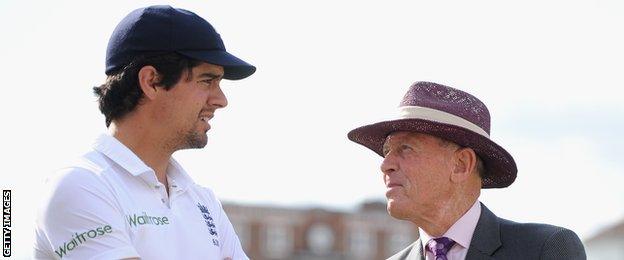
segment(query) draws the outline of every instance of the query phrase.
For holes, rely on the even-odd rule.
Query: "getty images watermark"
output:
[[[3,215],[2,219],[3,227],[3,257],[11,257],[11,190],[3,190],[2,196],[3,198],[3,204],[2,202],[3,208],[2,215]]]

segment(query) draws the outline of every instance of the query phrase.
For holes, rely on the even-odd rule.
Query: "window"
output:
[[[320,255],[325,255],[331,253],[333,249],[334,243],[334,233],[331,228],[327,225],[322,223],[318,223],[313,225],[308,229],[307,234],[307,243],[309,250],[315,254]]]
[[[265,255],[272,258],[281,258],[286,257],[290,255],[293,249],[293,232],[289,228],[285,226],[273,225],[268,225],[265,229],[265,236],[264,243]]]
[[[367,230],[361,229],[357,229],[351,231],[349,235],[349,253],[354,256],[360,257],[368,257],[374,255],[377,249],[376,240],[373,233]]]

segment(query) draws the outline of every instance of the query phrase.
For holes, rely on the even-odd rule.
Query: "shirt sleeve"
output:
[[[139,257],[130,240],[124,219],[124,215],[111,190],[104,181],[91,171],[80,168],[68,168],[58,173],[48,180],[46,196],[39,210],[36,222],[36,240],[32,256],[36,259],[116,259]]]
[[[250,259],[246,255],[243,250],[239,239],[232,225],[223,209],[219,203],[220,215],[221,213],[220,224],[223,240],[222,249],[223,257],[224,259],[228,257],[232,259],[232,260],[237,259],[246,260]]]

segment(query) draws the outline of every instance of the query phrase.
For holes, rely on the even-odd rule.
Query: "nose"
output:
[[[227,106],[228,105],[228,101],[225,95],[220,86],[221,85],[218,85],[211,94],[208,100],[209,105],[218,108],[223,108]]]
[[[392,153],[389,153],[383,160],[380,168],[383,174],[386,175],[390,174],[398,170],[398,165],[396,162],[396,161],[392,155]]]

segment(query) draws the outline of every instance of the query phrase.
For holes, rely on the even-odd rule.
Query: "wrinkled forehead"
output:
[[[447,140],[433,135],[417,132],[401,131],[396,131],[398,132],[393,132],[388,135],[385,140],[383,146],[384,150],[390,146],[399,144],[403,143],[422,144],[431,144],[433,143],[441,145],[451,144],[456,145],[456,144],[452,142]]]
[[[406,131],[394,131],[396,132],[392,132],[386,137],[386,141],[391,140],[414,139],[441,139],[439,137],[425,133],[420,132]]]
[[[434,137],[429,135],[415,132],[403,131],[396,131],[398,132],[393,132],[386,136],[385,140],[383,144],[383,151],[385,151],[389,149],[389,147],[408,142],[411,143],[420,143],[420,139],[425,138],[427,138],[424,136],[427,136]]]
[[[387,135],[384,142],[384,145],[386,145],[393,142],[404,141],[407,139],[411,138],[415,138],[418,133],[414,132],[404,131],[396,131],[398,132],[393,132]]]

